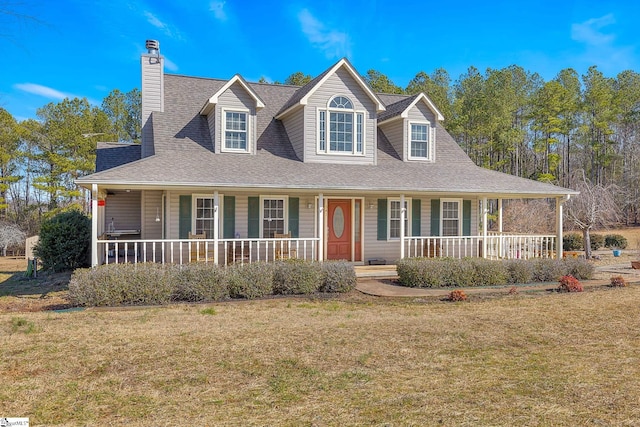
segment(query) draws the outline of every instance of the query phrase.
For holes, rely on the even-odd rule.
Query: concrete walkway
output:
[[[507,293],[513,285],[480,287],[452,288],[412,288],[396,285],[397,273],[394,264],[384,266],[355,266],[357,279],[356,290],[368,295],[383,297],[445,297],[454,289],[461,289],[467,294]],[[585,288],[608,285],[612,276],[621,275],[630,283],[636,284],[640,282],[640,270],[632,270],[628,264],[616,264],[596,267],[596,279],[581,281]],[[548,291],[557,289],[558,283],[541,283],[537,284],[516,285],[517,292]]]

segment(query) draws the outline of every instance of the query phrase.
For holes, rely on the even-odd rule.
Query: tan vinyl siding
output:
[[[119,191],[108,195],[105,202],[105,230],[109,230],[112,220],[114,230],[141,230],[141,191],[132,191],[128,193],[124,191]]]
[[[156,191],[144,190],[142,193],[142,203],[143,207],[142,212],[143,217],[141,239],[162,239],[162,191]],[[157,213],[160,217],[161,221],[156,222],[156,217]]]
[[[326,82],[312,95],[304,109],[304,136],[305,140],[304,155],[304,162],[358,164],[374,164],[375,160],[377,115],[376,107],[365,91],[361,88],[357,82],[345,69],[341,68],[328,78]],[[318,109],[325,109],[330,99],[337,95],[347,96],[354,105],[356,111],[364,111],[364,149],[365,155],[351,155],[317,154]],[[355,119],[354,121],[354,145],[355,143]]]
[[[146,157],[153,154],[153,132],[150,120],[151,113],[154,111],[160,112],[164,111],[164,77],[163,70],[164,60],[161,56],[159,62],[157,56],[153,55],[142,55],[141,59],[142,75],[142,105],[141,109],[142,127],[142,157]]]
[[[296,154],[300,160],[304,161],[304,109],[301,109],[291,114],[282,121],[288,136]]]
[[[248,111],[247,123],[248,133],[247,137],[249,152],[254,154],[256,150],[256,120],[255,99],[248,93],[244,89],[241,84],[236,82],[232,85],[223,93],[219,96],[218,103],[215,108],[215,120],[214,131],[212,139],[214,142],[215,152],[220,153],[224,148],[224,134],[225,130],[222,127],[222,114],[223,110]]]
[[[404,119],[397,119],[391,121],[387,123],[383,123],[379,126],[395,150],[402,159],[406,161],[406,156],[403,150],[404,142],[404,136],[403,132],[404,128]]]

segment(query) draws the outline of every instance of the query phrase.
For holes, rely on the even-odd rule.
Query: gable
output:
[[[365,110],[373,114],[376,112],[376,105],[355,79],[344,69],[339,69],[325,80],[322,84],[318,86],[312,95],[308,98],[308,105],[322,108],[326,108],[330,99],[337,95],[346,96],[354,105],[355,109],[361,110]]]
[[[282,108],[276,116],[276,119],[281,119],[291,112],[302,106],[307,105],[310,99],[319,88],[339,70],[344,70],[350,75],[353,80],[371,100],[375,105],[378,112],[386,110],[384,104],[371,89],[353,67],[345,57],[330,68],[297,91],[294,95]]]
[[[246,94],[255,108],[258,109],[264,108],[265,104],[259,96],[247,82],[238,74],[237,74],[228,81],[206,101],[200,112],[201,115],[208,115],[215,106],[220,102],[220,98],[230,89],[235,92],[238,97],[244,97],[240,94],[240,90]]]

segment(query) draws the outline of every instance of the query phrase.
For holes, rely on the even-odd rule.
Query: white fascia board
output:
[[[266,106],[262,100],[257,94],[239,74],[236,74],[228,81],[213,95],[209,99],[205,104],[200,111],[200,115],[207,115],[219,101],[219,97],[235,83],[239,83],[250,96],[254,99],[257,110],[264,108]]]
[[[440,111],[437,108],[434,103],[430,100],[426,94],[420,93],[412,103],[401,113],[401,117],[406,118],[408,117],[409,110],[412,108],[421,100],[426,104],[431,111],[435,114],[438,121],[444,121],[444,117]]]

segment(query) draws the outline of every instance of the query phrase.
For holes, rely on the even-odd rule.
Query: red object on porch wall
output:
[[[99,199],[98,202],[98,206],[104,206],[106,205],[106,201],[103,199]]]

